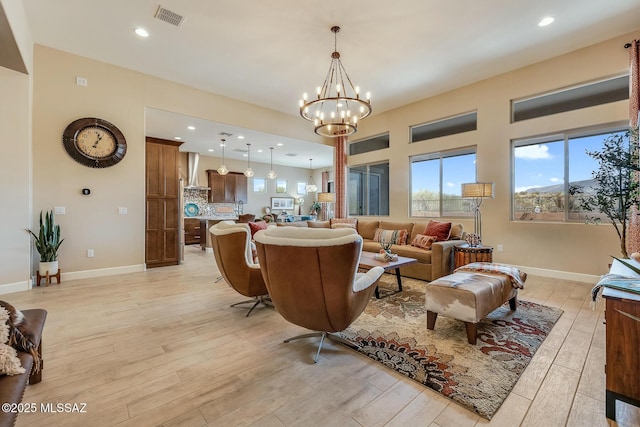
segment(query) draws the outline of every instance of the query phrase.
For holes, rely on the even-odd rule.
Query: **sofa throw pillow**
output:
[[[429,236],[435,236],[437,239],[437,241],[444,241],[448,240],[450,234],[452,223],[450,222],[442,222],[430,220],[425,229],[423,234]]]
[[[407,230],[385,230],[380,228],[376,228],[373,241],[381,243],[389,243],[398,245],[402,245],[406,244],[408,234]]]
[[[345,227],[356,229],[357,225],[357,218],[331,218],[330,221],[330,228],[334,229],[337,228],[347,228]]]
[[[257,231],[262,230],[266,230],[269,224],[265,221],[261,221],[257,222],[248,222],[251,234],[251,235],[252,240],[254,236]]]
[[[33,356],[34,362],[33,372],[38,372],[40,369],[40,357],[36,343],[36,339],[30,328],[26,318],[21,311],[5,301],[0,301],[0,308],[4,309],[8,312],[9,316],[5,323],[9,329],[9,336],[7,344],[17,350],[28,352]]]
[[[17,353],[15,349],[7,344],[10,333],[8,324],[10,317],[9,312],[4,308],[0,306],[0,375],[13,375],[25,373],[25,369],[21,365],[20,360],[17,356]]]
[[[420,248],[430,250],[433,242],[437,241],[437,236],[430,236],[421,234],[417,234],[414,238],[411,244],[413,246]]]

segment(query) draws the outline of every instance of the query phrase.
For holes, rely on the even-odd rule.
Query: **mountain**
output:
[[[594,178],[585,180],[570,182],[570,187],[580,187],[585,194],[595,194],[597,184]],[[535,187],[529,189],[523,192],[529,194],[536,193],[540,194],[551,193],[558,193],[564,191],[564,184],[557,184],[549,186],[541,187]]]

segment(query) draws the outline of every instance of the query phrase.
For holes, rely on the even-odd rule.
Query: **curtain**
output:
[[[638,127],[638,115],[640,107],[640,61],[639,50],[640,40],[634,40],[629,47],[630,69],[630,80],[629,84],[630,96],[629,103],[630,127]],[[633,206],[629,223],[629,228],[627,234],[627,252],[630,254],[636,252],[640,252],[640,213],[637,207]],[[640,174],[636,173],[636,179],[640,179]]]
[[[334,214],[336,218],[347,218],[346,184],[347,167],[346,144],[347,138],[343,136],[335,138],[335,169],[334,184],[336,196],[335,210]]]

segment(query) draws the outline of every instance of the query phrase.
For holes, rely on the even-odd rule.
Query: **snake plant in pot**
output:
[[[28,230],[33,237],[36,249],[40,255],[40,261],[39,270],[41,275],[55,275],[58,271],[58,250],[64,239],[60,239],[60,226],[55,224],[53,211],[46,212],[43,221],[43,213],[41,210],[39,221],[39,232],[37,236],[33,231]]]

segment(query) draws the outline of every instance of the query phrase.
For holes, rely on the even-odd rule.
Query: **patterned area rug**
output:
[[[381,295],[388,295],[378,300],[372,298],[365,311],[341,336],[360,345],[360,351],[369,357],[448,397],[485,418],[490,419],[500,407],[537,350],[561,315],[562,310],[520,300],[516,312],[509,311],[508,303],[494,311],[478,325],[477,345],[468,345],[464,322],[438,315],[434,331],[426,330],[425,282],[403,278],[403,292],[392,294],[392,290],[397,289],[395,276],[384,274],[380,288]]]

